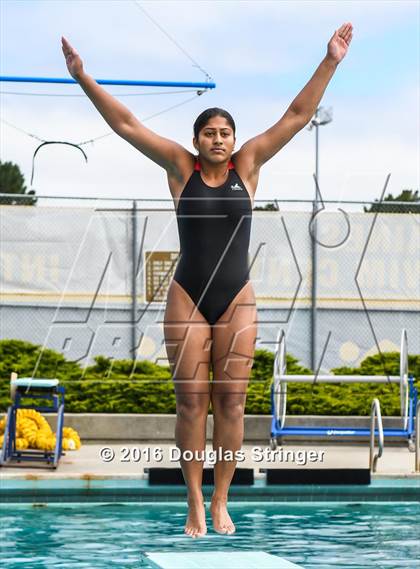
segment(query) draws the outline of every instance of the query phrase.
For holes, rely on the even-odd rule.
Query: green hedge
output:
[[[10,374],[13,370],[20,376],[31,375],[36,367],[35,377],[57,377],[66,390],[66,412],[121,413],[176,413],[175,398],[169,367],[156,365],[148,361],[136,362],[135,369],[131,360],[112,360],[103,356],[96,356],[94,365],[83,368],[76,362],[67,361],[63,355],[52,350],[44,350],[41,357],[41,346],[18,340],[2,340],[0,344],[0,410],[4,412],[10,403],[9,392]],[[369,415],[373,397],[380,397],[382,415],[399,415],[399,389],[397,385],[381,384],[314,384],[289,383],[287,413],[294,415]],[[247,397],[246,414],[270,414],[270,390],[273,366],[273,354],[265,350],[256,350]],[[351,374],[370,375],[381,374],[399,375],[399,354],[395,352],[384,353],[384,366],[379,356],[371,356],[365,359],[358,368],[341,367],[332,371],[336,374]],[[300,366],[297,359],[287,354],[287,368],[289,374],[311,374],[310,370]],[[409,368],[416,378],[420,378],[420,355],[409,355]]]

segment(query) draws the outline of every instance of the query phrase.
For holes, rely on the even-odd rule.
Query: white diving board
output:
[[[142,560],[145,566],[148,565],[156,569],[219,569],[223,568],[258,569],[302,569],[300,566],[274,555],[260,551],[229,552],[225,551],[203,551],[201,552],[168,552],[160,553],[144,552]]]

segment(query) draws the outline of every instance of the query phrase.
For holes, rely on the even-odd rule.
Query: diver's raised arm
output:
[[[162,167],[169,173],[174,173],[183,161],[190,159],[190,153],[183,147],[175,142],[160,136],[146,127],[136,118],[132,112],[104,89],[89,75],[84,71],[82,60],[77,52],[63,36],[62,38],[62,48],[70,75],[76,80],[108,124],[117,134],[129,142],[147,157]]]
[[[352,23],[346,23],[335,31],[328,44],[327,54],[322,61],[309,81],[292,102],[282,118],[265,132],[251,139],[245,143],[237,154],[238,159],[247,160],[253,170],[257,170],[272,157],[298,132],[309,122],[315,113],[323,94],[339,63],[345,56],[352,38]]]

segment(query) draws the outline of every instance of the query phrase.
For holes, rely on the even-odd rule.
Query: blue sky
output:
[[[301,1],[245,2],[233,1],[164,1],[140,2],[146,9],[213,77],[218,88],[175,110],[148,121],[148,127],[191,148],[192,125],[196,116],[207,106],[223,106],[231,112],[237,123],[238,146],[277,121],[320,64],[332,33],[343,23],[351,20],[355,34],[347,56],[339,66],[320,104],[333,109],[334,121],[320,130],[320,182],[324,199],[372,199],[379,197],[387,172],[392,174],[388,190],[395,194],[406,188],[419,188],[419,3],[413,1],[333,2]],[[29,1],[1,0],[1,75],[68,77],[59,39],[64,34],[80,54],[86,71],[95,78],[183,80],[203,80],[203,76],[131,0],[109,1]],[[79,151],[63,146],[50,146],[40,151],[36,160],[34,188],[41,195],[170,198],[164,172],[115,134],[84,147],[90,160],[85,164]],[[1,94],[1,119],[42,138],[80,142],[111,131],[87,97],[43,97]],[[313,195],[314,133],[304,129],[262,169],[257,199],[288,198],[310,199]],[[1,122],[1,159],[19,163],[29,187],[32,155],[39,142]],[[189,93],[173,95],[119,96],[119,100],[141,119],[189,97]],[[32,93],[83,94],[79,86],[1,83],[0,90]],[[106,87],[111,94],[146,93],[140,88]]]

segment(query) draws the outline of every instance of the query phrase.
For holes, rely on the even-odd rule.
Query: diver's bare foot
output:
[[[235,525],[233,523],[227,510],[227,500],[219,498],[213,496],[211,502],[210,510],[213,521],[213,527],[217,533],[231,535],[236,531]]]
[[[207,529],[205,515],[205,508],[203,499],[202,497],[198,499],[188,499],[188,515],[185,527],[183,532],[193,538],[202,537],[207,533]]]

